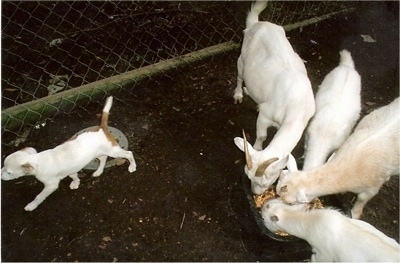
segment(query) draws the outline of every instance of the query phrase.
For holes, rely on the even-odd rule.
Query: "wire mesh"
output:
[[[250,7],[250,1],[216,1],[212,2],[172,1],[156,1],[150,2],[134,1],[2,1],[2,73],[1,77],[2,93],[2,111],[40,99],[88,84],[186,54],[229,41],[240,43],[246,14]],[[269,3],[261,18],[281,25],[287,25],[347,8],[355,4],[350,1],[277,1]],[[11,128],[4,120],[5,113],[2,112],[2,136],[6,132],[19,136],[27,132],[25,125],[40,127],[38,123],[30,123],[27,117],[17,118],[17,124]],[[55,108],[51,116],[46,115],[46,109],[25,108],[29,113],[38,115],[37,119],[52,118],[64,110],[61,102],[58,106],[50,105],[46,108]],[[89,101],[93,99],[90,95],[86,95]],[[67,110],[71,111],[76,107],[72,106]],[[127,92],[133,92],[131,87]]]

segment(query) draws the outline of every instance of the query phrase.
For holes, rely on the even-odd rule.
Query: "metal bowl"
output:
[[[108,127],[108,129],[113,136],[117,141],[121,148],[125,150],[128,150],[128,141],[126,136],[119,130],[113,127]],[[99,166],[100,162],[98,159],[94,159],[83,168],[85,170],[96,170]],[[97,126],[93,126],[84,129],[76,133],[75,135],[79,135],[85,132],[93,130],[93,129],[99,127]],[[107,160],[105,167],[106,168],[116,165],[116,159],[112,159],[108,161]]]

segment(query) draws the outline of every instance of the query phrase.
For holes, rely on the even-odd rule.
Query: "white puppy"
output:
[[[288,205],[277,199],[273,199],[265,203],[262,209],[262,216],[266,227],[273,232],[278,231],[283,231],[303,239],[307,241],[312,247],[313,254],[311,257],[311,262],[348,262],[352,261],[361,262],[399,262],[400,258],[400,246],[395,240],[387,236],[370,224],[360,220],[349,218],[337,211],[330,209],[319,209],[307,210],[307,204]]]
[[[32,211],[48,197],[53,192],[57,189],[60,181],[64,178],[68,176],[73,180],[70,185],[70,189],[78,189],[80,182],[77,174],[83,167],[96,158],[100,159],[100,164],[97,170],[92,175],[97,177],[102,174],[108,156],[115,158],[125,158],[129,160],[130,164],[128,169],[132,174],[136,169],[136,164],[132,152],[124,150],[118,145],[118,143],[108,130],[108,121],[109,111],[112,105],[113,98],[109,96],[104,107],[100,125],[95,129],[73,137],[66,142],[52,149],[46,150],[39,153],[33,148],[29,147],[13,153],[6,157],[4,161],[4,166],[1,171],[1,179],[6,180],[11,180],[22,176],[33,175],[44,184],[44,189],[36,197],[36,198],[25,207],[25,211]]]

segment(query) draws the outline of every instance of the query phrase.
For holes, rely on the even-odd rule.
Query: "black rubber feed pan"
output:
[[[253,198],[253,194],[251,190],[251,183],[246,174],[243,173],[242,178],[242,182],[245,193],[250,206],[250,209],[257,225],[260,231],[260,235],[265,236],[277,241],[286,242],[298,242],[303,240],[292,235],[286,236],[282,236],[278,235],[273,232],[269,231],[265,226],[262,219],[260,211],[256,206]],[[340,201],[337,195],[331,195],[327,196],[319,197],[325,207],[333,207],[342,211],[348,216],[350,217],[350,209],[344,203]]]

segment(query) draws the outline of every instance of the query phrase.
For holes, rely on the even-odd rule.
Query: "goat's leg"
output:
[[[263,114],[261,109],[257,118],[256,127],[256,140],[253,146],[254,149],[259,151],[263,149],[263,142],[266,140],[267,136],[267,131],[268,127],[273,126],[273,122]]]
[[[242,103],[243,97],[243,87],[242,89],[243,81],[243,63],[241,58],[240,56],[237,62],[238,73],[237,78],[237,85],[234,92],[234,100],[235,104],[240,103]]]
[[[362,213],[363,209],[365,205],[372,197],[376,195],[379,189],[378,187],[378,190],[369,190],[358,194],[357,199],[352,209],[351,210],[351,214],[353,219],[359,219]]]

